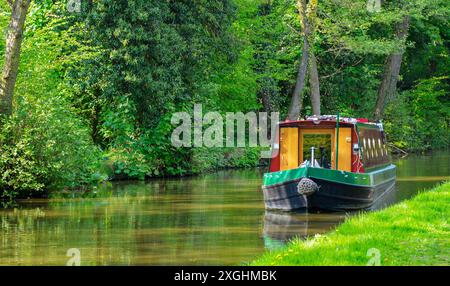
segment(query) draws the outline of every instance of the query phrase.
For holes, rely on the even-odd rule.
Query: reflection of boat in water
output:
[[[305,238],[308,234],[308,213],[291,213],[269,212],[269,211],[265,213],[264,220],[264,239],[265,245],[267,249],[275,249],[279,248],[283,246],[289,241],[295,238]]]
[[[278,135],[279,140],[274,146],[270,172],[264,175],[263,189],[266,209],[290,211],[298,209],[312,208],[337,211],[342,211],[370,209],[377,205],[381,199],[395,188],[396,167],[390,163],[384,132],[381,124],[370,123],[366,120],[346,118],[342,119],[331,116],[322,116],[299,121],[288,121],[280,123]]]
[[[265,245],[267,249],[275,249],[283,246],[290,241],[297,238],[301,239],[305,239],[309,236],[313,236],[317,234],[321,234],[329,231],[336,227],[339,223],[343,222],[350,214],[345,212],[339,213],[317,213],[295,212],[282,212],[266,211],[264,218],[264,231],[263,233]]]
[[[382,209],[394,204],[397,202],[397,186],[395,183],[392,185],[388,186],[381,196],[377,197],[379,198],[366,210],[371,210],[373,211]]]

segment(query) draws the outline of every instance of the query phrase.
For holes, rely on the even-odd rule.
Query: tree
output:
[[[317,64],[317,60],[315,54],[311,50],[310,63],[310,79],[311,95],[311,99],[312,109],[313,115],[317,115],[317,116],[321,115],[321,102],[320,87],[320,83]]]
[[[12,106],[15,83],[16,83],[20,57],[20,52],[23,35],[23,29],[26,17],[30,4],[30,0],[7,0],[11,8],[11,16],[6,43],[5,61],[2,75],[0,83],[0,115],[6,115],[8,116],[12,114]]]
[[[373,116],[375,120],[380,120],[383,114],[384,109],[385,105],[386,99],[390,97],[395,93],[399,76],[404,52],[405,52],[404,44],[408,35],[410,19],[408,15],[405,15],[400,23],[396,24],[396,38],[403,43],[402,47],[397,51],[388,56],[386,62],[382,80],[378,91],[378,95],[376,104],[374,114]]]
[[[382,4],[386,6],[386,8],[398,13],[398,17],[394,27],[395,40],[398,44],[398,48],[389,54],[385,63],[383,78],[379,87],[377,100],[374,111],[373,116],[375,120],[380,120],[383,116],[385,106],[387,101],[395,94],[400,74],[400,70],[406,49],[406,43],[409,33],[411,23],[417,22],[413,29],[421,26],[425,23],[423,21],[434,15],[444,16],[442,17],[448,16],[448,1],[442,1],[438,0],[434,1],[426,0],[415,0],[413,1],[400,1],[389,3],[391,2],[386,1]],[[428,33],[432,33],[430,30]]]
[[[302,56],[295,87],[292,95],[288,113],[288,120],[297,120],[300,116],[301,110],[303,105],[302,94],[305,84],[305,80],[307,72],[308,66],[309,56],[310,50],[309,37],[311,32],[306,12],[307,7],[306,0],[298,0],[298,7],[302,21],[304,38],[302,50]]]
[[[92,86],[82,87],[92,91],[95,86],[99,91],[94,94],[99,105],[101,121],[105,132],[109,133],[107,140],[118,137],[122,130],[129,134],[134,128],[154,128],[163,116],[173,108],[188,105],[195,101],[201,100],[200,96],[208,87],[212,71],[216,70],[214,59],[220,60],[233,57],[232,39],[230,33],[230,27],[235,13],[232,1],[201,1],[194,4],[188,0],[176,1],[138,0],[134,1],[118,0],[101,0],[95,2],[86,14],[86,24],[88,41],[104,52],[95,59],[86,61],[84,68],[74,74],[74,83],[81,82],[87,77]],[[85,96],[84,89],[80,89],[80,96]]]
[[[311,43],[310,52],[310,61],[309,68],[310,76],[309,74],[310,84],[311,99],[312,109],[313,115],[317,115],[317,116],[321,115],[321,106],[320,83],[317,62],[316,56],[313,47],[314,43]],[[317,0],[311,1],[309,23],[310,21],[310,27],[311,31],[315,31],[316,19],[316,13],[318,2]]]

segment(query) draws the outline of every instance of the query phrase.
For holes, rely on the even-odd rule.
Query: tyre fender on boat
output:
[[[307,196],[311,195],[317,191],[318,191],[319,187],[314,181],[308,178],[305,178],[301,179],[297,187],[298,189],[298,193],[301,195],[303,195]]]

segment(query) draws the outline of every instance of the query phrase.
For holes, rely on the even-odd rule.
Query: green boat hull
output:
[[[395,165],[387,165],[367,173],[356,173],[340,171],[328,169],[307,167],[284,171],[265,174],[264,178],[263,191],[267,210],[278,210],[289,211],[301,209],[317,209],[339,211],[369,209],[379,204],[383,197],[387,196],[394,191],[395,187],[396,171]],[[318,189],[312,194],[308,196],[300,195],[298,191],[298,184],[303,178],[307,178],[313,181],[318,185]]]

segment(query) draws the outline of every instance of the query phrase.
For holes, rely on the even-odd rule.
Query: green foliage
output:
[[[133,101],[134,107],[130,120],[135,127],[151,128],[157,125],[161,117],[169,111],[171,107],[192,101],[201,101],[207,94],[199,99],[197,95],[208,82],[211,71],[221,58],[232,58],[230,46],[232,40],[228,32],[234,9],[229,1],[206,1],[191,3],[191,1],[179,1],[171,2],[142,0],[130,1],[101,0],[96,2],[88,9],[85,23],[88,30],[88,41],[104,51],[95,58],[86,60],[84,69],[73,74],[75,81],[87,75],[80,84],[80,92],[97,87],[99,89],[97,101],[101,106],[101,112],[108,113],[108,120],[118,110],[125,101]]]
[[[250,61],[251,53],[236,63],[235,39],[231,34],[235,8],[231,1],[204,1],[198,2],[184,1],[168,2],[140,0],[134,1],[123,1],[101,0],[86,8],[87,16],[80,19],[90,33],[79,35],[79,42],[95,46],[101,53],[93,53],[68,69],[67,77],[72,89],[68,92],[73,103],[91,123],[95,140],[107,149],[108,157],[117,177],[137,178],[142,179],[149,176],[182,175],[193,172],[190,165],[192,151],[173,148],[169,140],[173,127],[169,122],[172,112],[183,110],[195,103],[201,103],[216,109],[237,109],[242,107],[243,94],[249,97],[245,106],[255,106],[251,96],[254,92],[255,84],[249,82],[246,72],[249,68],[242,65]]]
[[[0,132],[0,188],[5,198],[45,193],[49,189],[83,186],[110,177],[118,179],[142,179],[159,176],[180,176],[229,167],[249,167],[259,164],[259,149],[213,148],[174,148],[169,140],[174,127],[170,123],[171,114],[181,111],[191,112],[194,104],[202,103],[205,111],[232,112],[279,111],[282,117],[286,113],[300,63],[303,39],[301,23],[295,0],[218,0],[204,1],[114,0],[82,1],[82,13],[68,13],[65,0],[37,0],[33,2],[27,20],[15,97],[15,113]],[[338,111],[347,116],[371,117],[386,55],[406,46],[398,94],[389,101],[385,121],[390,138],[399,147],[414,150],[448,146],[448,125],[449,23],[449,2],[444,0],[384,1],[382,12],[372,13],[366,10],[367,0],[341,0],[337,1],[308,1],[317,4],[317,14],[307,11],[316,30],[310,42],[318,61],[323,113],[334,114]],[[5,34],[10,15],[9,7],[4,0],[0,4],[0,64],[4,61]],[[395,37],[394,26],[406,14],[411,15],[411,27],[406,45]],[[308,86],[304,93],[304,114],[311,114]]]
[[[20,103],[20,107],[3,128],[0,139],[0,188],[3,192],[0,197],[11,199],[16,197],[23,198],[31,195],[44,194],[49,190],[55,190],[63,188],[73,188],[88,185],[104,179],[104,175],[98,173],[100,153],[91,143],[88,129],[81,127],[83,123],[67,110],[67,105],[60,97],[47,98],[39,99],[34,102],[24,101]]]
[[[249,33],[254,55],[253,69],[257,77],[257,91],[258,99],[264,104],[265,99],[270,106],[264,106],[265,111],[279,111],[285,115],[290,99],[289,97],[295,84],[295,80],[297,72],[296,68],[300,61],[301,39],[299,32],[301,29],[299,25],[300,21],[295,9],[295,5],[296,1],[276,0],[278,1],[253,1],[253,9],[245,15],[247,18],[246,25],[250,27]]]
[[[450,144],[449,140],[450,136],[449,128],[450,116],[450,100],[448,92],[449,88],[448,81],[448,77],[438,77],[419,81],[413,90],[403,92],[394,100],[390,104],[387,109],[386,118],[386,130],[392,143],[401,148],[416,150],[426,150],[432,148],[446,147]]]
[[[191,167],[191,173],[196,174],[211,171],[215,171],[222,168],[242,168],[255,167],[259,163],[261,151],[261,148],[196,148],[193,152]]]
[[[66,22],[61,18],[57,17],[50,21],[43,21],[34,3],[29,16],[30,29],[25,32],[25,37],[22,47],[20,70],[15,93],[15,108],[14,115],[6,120],[0,131],[0,197],[6,199],[21,198],[31,196],[46,195],[49,190],[54,190],[87,186],[107,178],[101,171],[101,150],[92,143],[89,129],[81,118],[77,117],[76,112],[64,96],[60,89],[63,82],[62,71],[62,65],[69,36],[62,29]]]

